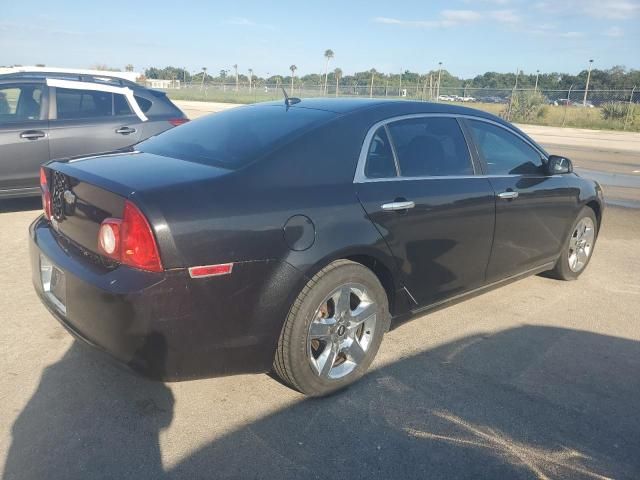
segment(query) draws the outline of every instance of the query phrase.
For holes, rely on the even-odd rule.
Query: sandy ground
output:
[[[0,299],[2,326],[0,334],[0,473],[5,479],[174,478],[547,478],[638,478],[640,471],[640,260],[640,210],[609,206],[591,264],[578,282],[560,282],[538,275],[396,327],[387,335],[371,373],[352,388],[326,399],[308,400],[265,375],[250,375],[168,384],[149,382],[124,371],[74,341],[43,307],[32,290],[27,255],[27,226],[39,213],[39,199],[0,202]],[[575,161],[603,173],[611,173],[610,162],[635,164],[634,152],[604,152],[602,161],[578,148]],[[632,186],[622,188],[636,200],[640,191]]]

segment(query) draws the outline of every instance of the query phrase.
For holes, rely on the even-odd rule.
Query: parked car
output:
[[[144,374],[164,381],[273,370],[286,384],[309,395],[323,395],[352,383],[364,374],[376,354],[384,333],[396,322],[542,271],[564,280],[576,279],[586,268],[594,248],[604,206],[600,185],[573,173],[570,160],[548,154],[518,128],[488,113],[453,105],[420,102],[348,99],[294,99],[240,107],[200,119],[137,144],[134,151],[45,164],[41,172],[44,212],[29,228],[33,283],[44,304],[70,332]]]
[[[187,121],[183,113],[160,91],[150,90],[132,82],[113,77],[92,76],[67,73],[20,72],[0,76],[0,155],[3,160],[0,164],[0,198],[39,195],[39,166],[52,159],[64,158],[112,151],[129,146]]]

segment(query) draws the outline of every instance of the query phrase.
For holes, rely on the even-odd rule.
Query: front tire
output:
[[[550,273],[552,277],[563,280],[575,280],[586,268],[591,258],[597,237],[598,227],[597,219],[593,210],[588,207],[583,207],[571,228],[569,237],[565,243],[563,250],[554,268]]]
[[[390,319],[387,295],[378,278],[367,268],[360,264],[346,260],[337,260],[318,272],[306,285],[296,299],[282,329],[274,362],[274,370],[284,383],[307,395],[322,396],[343,388],[359,379],[367,370],[379,349],[384,333],[388,328]]]

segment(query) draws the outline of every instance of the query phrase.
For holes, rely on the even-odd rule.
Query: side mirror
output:
[[[548,175],[564,174],[573,172],[573,167],[572,163],[568,158],[560,156],[554,155],[550,155],[547,162],[546,168]]]

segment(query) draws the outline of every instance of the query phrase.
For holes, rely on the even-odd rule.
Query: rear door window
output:
[[[69,119],[94,118],[131,115],[132,111],[125,96],[120,94],[91,90],[56,88],[57,118],[62,120]]]
[[[384,125],[378,129],[374,135],[369,146],[365,169],[365,176],[368,178],[389,178],[397,175],[393,151]]]
[[[474,173],[467,144],[459,125],[456,119],[451,117],[422,117],[391,122],[388,126],[398,159],[400,175],[404,177],[443,176],[460,176],[473,175]]]
[[[26,84],[24,85],[10,85],[0,86],[0,124],[4,123],[30,121],[39,120],[41,115],[42,95],[42,85]]]

